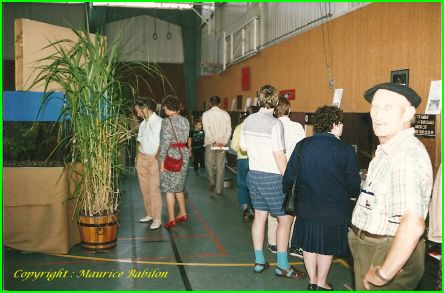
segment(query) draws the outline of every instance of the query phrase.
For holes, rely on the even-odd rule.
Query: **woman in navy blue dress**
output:
[[[333,290],[332,284],[327,283],[327,277],[334,255],[346,255],[348,251],[347,234],[353,208],[350,197],[359,195],[360,189],[360,182],[359,167],[354,149],[351,145],[340,140],[343,128],[342,120],[343,116],[342,110],[336,107],[325,106],[317,109],[314,126],[315,134],[299,142],[289,160],[283,179],[283,191],[286,192],[291,189],[295,178],[296,166],[300,167],[296,186],[299,197],[296,214],[297,219],[293,233],[297,235],[295,245],[303,249],[304,264],[310,279],[308,290]],[[296,154],[302,144],[302,150],[299,166]]]

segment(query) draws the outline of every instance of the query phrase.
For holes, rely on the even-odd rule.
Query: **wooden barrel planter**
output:
[[[81,246],[85,249],[89,251],[100,252],[104,252],[112,250],[116,246],[117,242],[118,226],[118,214],[109,214],[111,215],[99,216],[88,216],[80,215],[79,222],[79,226],[81,242]]]

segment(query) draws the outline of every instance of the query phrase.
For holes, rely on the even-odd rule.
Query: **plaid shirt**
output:
[[[409,128],[400,132],[386,143],[378,146],[376,152],[375,157],[370,163],[365,184],[357,201],[352,218],[352,224],[361,229],[374,234],[394,236],[404,213],[408,210],[425,219],[427,215],[432,186],[432,168],[429,156],[424,146],[414,135],[414,128]]]

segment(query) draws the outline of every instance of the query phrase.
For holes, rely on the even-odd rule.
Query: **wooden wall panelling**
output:
[[[141,79],[137,85],[138,92],[140,96],[149,97],[153,98],[157,103],[161,103],[163,98],[168,94],[176,95],[182,103],[186,110],[188,110],[185,95],[185,86],[184,77],[183,64],[169,64],[163,63],[157,65],[161,70],[164,76],[164,80],[159,76],[149,76],[139,67],[133,67],[132,71],[141,76]]]
[[[345,88],[341,107],[346,112],[368,112],[369,106],[362,97],[364,91],[377,83],[389,81],[391,70],[410,68],[410,84],[422,97],[427,98],[430,81],[440,79],[441,73],[440,20],[441,16],[440,3],[373,3],[329,22],[323,25],[310,30],[262,51],[257,55],[230,67],[221,74],[202,78],[198,81],[197,88],[198,103],[212,95],[233,97],[240,93],[245,97],[254,95],[263,84],[272,84],[280,89],[296,88],[296,98],[292,110],[312,112],[320,105],[331,104],[334,91],[328,87],[328,76],[325,64],[325,53],[332,64],[333,77],[336,83],[336,88]],[[251,89],[247,91],[240,91],[240,71],[243,66],[251,66]],[[324,52],[323,36],[331,42],[325,46],[328,52]],[[418,109],[419,114],[424,111],[425,102]]]
[[[327,64],[331,62],[335,88],[344,88],[341,106],[345,113],[369,113],[370,105],[363,99],[363,92],[375,84],[390,81],[390,71],[401,69],[409,69],[409,85],[416,90],[423,100],[416,113],[424,113],[431,80],[441,80],[441,3],[398,3],[373,3],[303,33],[264,50],[243,62],[231,66],[221,74],[201,78],[197,84],[197,104],[213,95],[232,97],[242,94],[244,101],[249,96],[254,97],[256,92],[263,84],[272,84],[279,89],[296,88],[296,98],[292,103],[292,112],[314,112],[318,106],[332,103],[334,90],[328,87],[328,77],[325,56],[327,56]],[[426,142],[434,166],[439,165],[441,158],[440,133],[430,143]],[[247,91],[240,91],[240,71],[243,66],[251,66],[251,89]],[[325,45],[327,51],[324,50],[323,37],[330,42]]]

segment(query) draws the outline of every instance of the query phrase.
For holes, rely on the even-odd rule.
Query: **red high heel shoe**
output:
[[[185,215],[178,217],[175,219],[175,222],[178,223],[184,221],[182,222],[186,222],[188,221],[188,217],[185,213]]]
[[[163,225],[165,229],[169,229],[175,226],[176,224],[176,220],[171,220],[173,221],[170,221]]]

